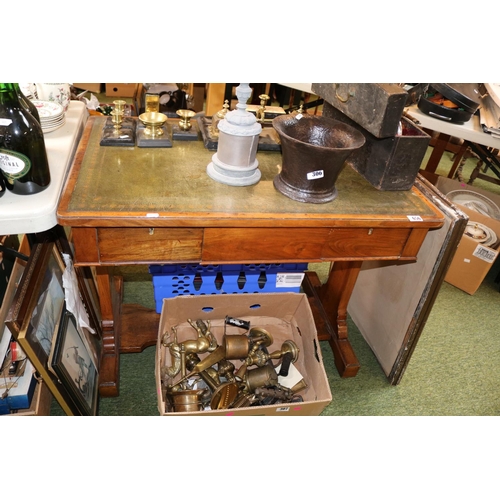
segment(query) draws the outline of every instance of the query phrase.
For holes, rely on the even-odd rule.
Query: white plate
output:
[[[447,193],[446,195],[449,200],[453,202],[464,206],[477,212],[495,219],[500,219],[500,208],[491,200],[489,198],[478,193],[466,190],[454,190]]]
[[[62,122],[54,126],[46,127],[42,126],[42,130],[44,134],[49,133],[60,128],[61,127],[65,124],[65,120],[62,121]]]
[[[33,100],[32,102],[36,107],[38,111],[41,121],[50,118],[54,118],[64,114],[64,110],[62,106],[58,103],[51,101],[47,101]]]
[[[53,124],[55,124],[54,125],[63,121],[64,121],[64,115],[60,115],[62,116],[52,119],[40,120],[41,125],[44,126],[49,126]]]

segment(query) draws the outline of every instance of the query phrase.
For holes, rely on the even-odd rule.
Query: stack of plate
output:
[[[466,207],[488,217],[500,220],[500,208],[489,198],[478,193],[467,190],[454,190],[447,193],[447,197],[451,201]]]
[[[65,115],[63,107],[58,102],[50,101],[32,100],[38,111],[43,132],[48,133],[57,129],[64,125],[65,121]]]

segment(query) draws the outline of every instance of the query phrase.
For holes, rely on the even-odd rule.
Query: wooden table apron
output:
[[[327,283],[322,285],[315,274],[308,272],[303,284],[315,316],[319,339],[328,341],[333,351],[337,368],[342,377],[356,376],[360,364],[349,342],[346,323],[348,302],[363,260],[414,260],[428,230],[442,226],[444,219],[440,211],[415,188],[410,191],[382,192],[376,190],[348,165],[337,180],[338,199],[326,204],[307,204],[293,201],[275,190],[272,181],[281,168],[281,152],[259,153],[257,157],[262,175],[260,182],[254,186],[234,187],[215,182],[205,172],[213,153],[205,149],[200,141],[174,142],[173,148],[100,147],[99,142],[105,117],[91,117],[86,127],[60,200],[57,214],[60,225],[70,226],[75,249],[75,266],[95,266],[104,332],[104,354],[100,374],[100,392],[102,396],[117,396],[119,391],[119,353],[139,352],[157,341],[159,316],[155,311],[136,304],[121,304],[122,281],[113,275],[113,266],[160,263],[198,263],[205,264],[240,263],[333,262]]]

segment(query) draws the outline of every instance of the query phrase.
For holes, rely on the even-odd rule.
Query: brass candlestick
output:
[[[125,117],[125,113],[126,101],[122,100],[116,100],[112,102],[114,106],[103,127],[100,144],[102,146],[130,146],[135,144],[136,132],[135,121],[131,118]]]
[[[222,109],[215,114],[213,115],[211,124],[210,129],[210,134],[214,137],[218,137],[219,133],[218,124],[226,115],[229,109],[229,104],[228,100],[225,100]]]
[[[119,133],[120,130],[122,125],[124,113],[117,110],[113,110],[111,113],[112,120],[113,126],[115,130],[115,133]]]
[[[258,122],[263,122],[265,118],[266,105],[267,101],[271,98],[269,96],[265,94],[261,94],[260,96],[259,94],[260,104],[260,108],[257,109],[256,113],[256,117]]]
[[[114,108],[111,113],[113,126],[115,130],[115,133],[119,133],[120,129],[121,129],[124,116],[124,109],[127,101],[121,100],[113,100]]]
[[[139,119],[145,126],[144,134],[150,138],[153,138],[162,136],[164,132],[162,127],[165,123],[167,119],[166,115],[162,113],[150,112],[140,114]]]
[[[126,101],[122,100],[117,100],[113,101],[115,108],[115,109],[120,111],[120,112],[124,113],[125,108],[126,104]]]
[[[179,126],[181,130],[186,131],[190,130],[192,126],[191,121],[190,123],[191,118],[195,115],[195,111],[185,109],[181,109],[176,111],[176,114],[182,118],[179,122]]]

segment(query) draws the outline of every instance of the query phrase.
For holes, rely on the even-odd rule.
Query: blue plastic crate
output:
[[[182,295],[232,294],[241,293],[300,292],[302,274],[307,268],[307,263],[289,263],[285,264],[234,264],[212,265],[188,264],[166,265],[149,265],[149,271],[152,277],[156,307],[156,312],[161,313],[163,298],[171,298]]]

